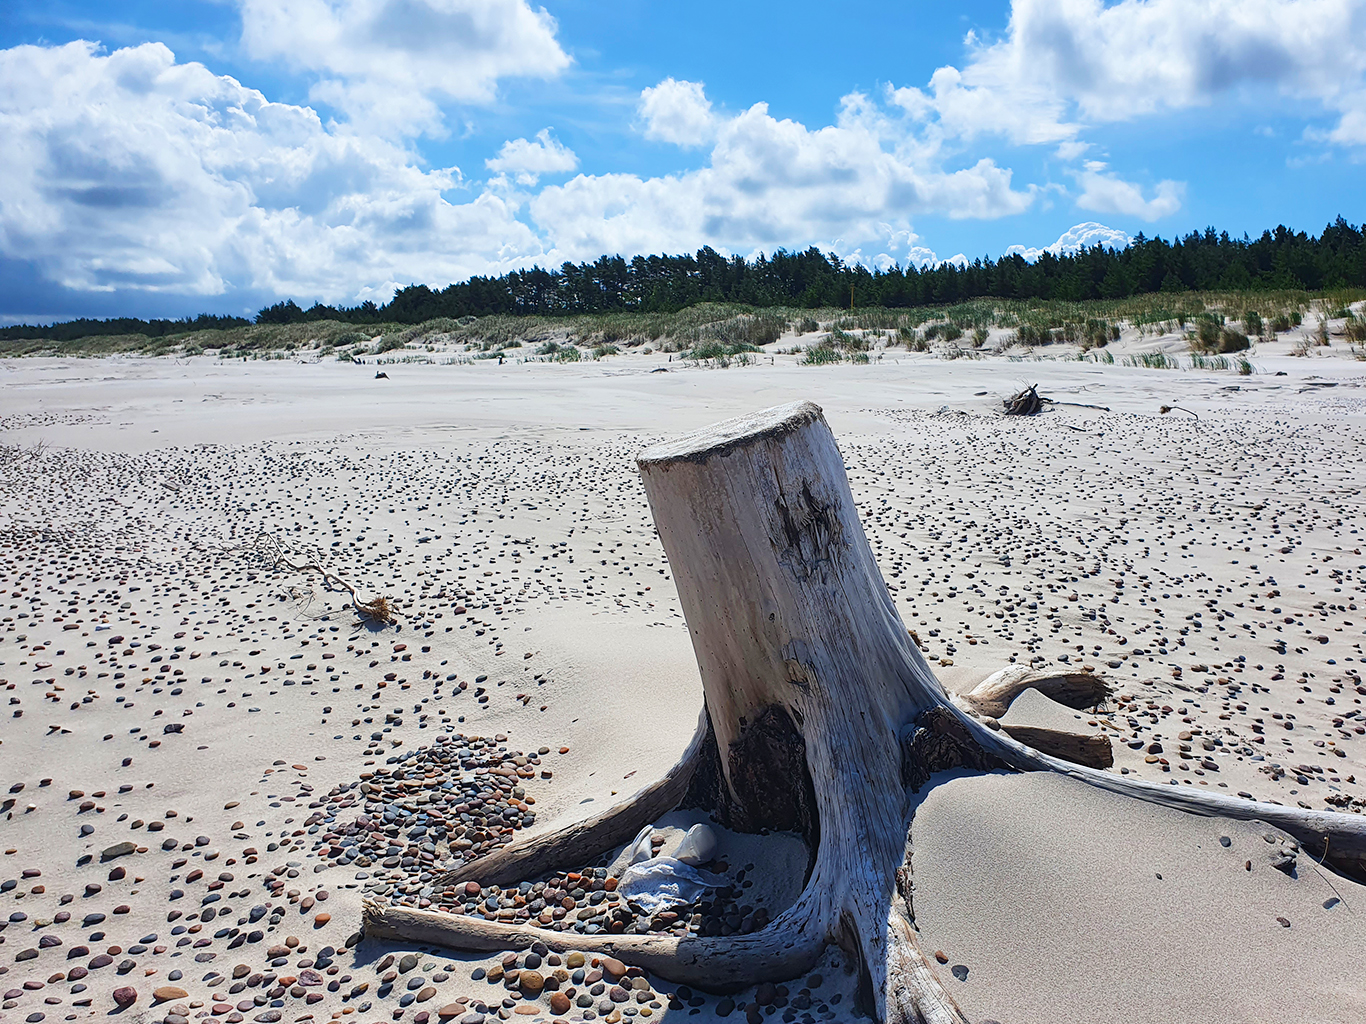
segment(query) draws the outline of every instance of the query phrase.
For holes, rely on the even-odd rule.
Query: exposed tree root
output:
[[[582,865],[606,851],[622,845],[638,833],[641,828],[679,806],[687,791],[710,732],[704,713],[692,740],[680,759],[661,779],[595,816],[560,829],[515,842],[439,876],[435,885],[449,885],[472,880],[484,885],[501,885],[538,877],[564,865]]]
[[[722,938],[645,935],[586,935],[498,923],[476,918],[387,905],[381,901],[366,899],[363,909],[363,930],[366,936],[485,952],[526,948],[539,941],[555,952],[577,950],[586,954],[615,957],[675,982],[714,992],[733,992],[752,985],[759,979],[784,980],[801,976],[818,962],[829,942],[828,931],[814,918],[811,901],[801,900],[761,931]]]
[[[1066,761],[1095,768],[1108,768],[1114,764],[1113,749],[1109,737],[1034,726],[1002,726],[997,720],[1005,715],[1011,704],[1027,689],[1033,688],[1061,704],[1076,709],[1097,707],[1109,698],[1111,691],[1107,682],[1098,674],[1085,672],[1038,672],[1024,666],[1010,666],[989,676],[968,693],[953,696],[954,703],[993,729],[1001,729],[1025,745]]]
[[[1025,745],[1064,761],[1093,768],[1102,769],[1112,767],[1114,762],[1113,751],[1109,737],[1096,734],[1081,734],[1034,726],[1001,726],[1000,730]]]
[[[1019,771],[1053,771],[1101,789],[1194,814],[1263,821],[1291,835],[1311,854],[1333,870],[1360,881],[1366,881],[1366,816],[1292,807],[1229,796],[1189,786],[1155,783],[1127,776],[1113,774],[1058,759],[1022,743],[1001,731],[992,731],[954,707],[953,712],[961,717],[972,731],[972,738],[985,752]]]
[[[967,1024],[968,1019],[944,986],[936,969],[920,948],[912,920],[903,906],[894,899],[888,914],[888,965],[885,996],[886,1019],[907,1024]]]
[[[1045,696],[1068,707],[1078,710],[1097,707],[1111,697],[1111,689],[1105,679],[1098,674],[1085,672],[1039,672],[1024,666],[1013,665],[992,674],[966,694],[955,696],[955,703],[979,716],[997,718],[1003,717],[1014,700],[1028,688],[1037,689]]]

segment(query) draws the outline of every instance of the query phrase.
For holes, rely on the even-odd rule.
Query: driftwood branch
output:
[[[1185,413],[1189,415],[1193,418],[1193,428],[1198,432],[1199,419],[1198,415],[1193,411],[1180,406],[1168,405],[1163,405],[1159,407],[1159,413],[1163,415],[1173,411],[1177,411]]]
[[[362,602],[355,588],[345,580],[315,563],[295,564],[287,558],[279,542],[274,536],[263,532],[258,537],[255,545],[259,548],[264,545],[268,547],[272,556],[274,566],[284,566],[292,571],[301,573],[314,572],[321,576],[325,585],[341,587],[350,594],[353,608],[360,614],[383,624],[393,623],[397,614],[387,597],[378,596],[367,602]]]
[[[1030,385],[1004,401],[1004,414],[1008,416],[1028,416],[1037,415],[1042,409],[1042,400],[1037,392],[1037,385]]]

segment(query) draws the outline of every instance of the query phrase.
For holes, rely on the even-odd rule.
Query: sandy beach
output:
[[[722,835],[713,866],[732,883],[692,911],[661,921],[617,898],[610,859],[498,890],[443,889],[440,872],[510,840],[591,815],[661,776],[688,744],[703,704],[695,658],[633,460],[649,444],[736,414],[803,398],[820,403],[840,445],[866,532],[900,613],[944,685],[961,693],[1007,665],[1084,667],[1111,680],[1117,698],[1084,712],[1026,693],[1002,724],[1045,723],[1111,739],[1115,773],[1317,810],[1366,811],[1362,494],[1366,367],[1353,358],[1294,357],[1286,344],[1259,352],[1252,375],[1062,361],[946,360],[904,353],[865,365],[801,366],[786,357],[718,370],[651,353],[594,362],[387,366],[209,358],[14,359],[0,365],[0,681],[10,712],[1,720],[0,1021],[63,1021],[122,1014],[144,1021],[387,1021],[856,1020],[854,974],[836,946],[812,976],[723,996],[691,991],[623,964],[535,950],[480,957],[359,937],[363,897],[564,929],[729,934],[759,929],[800,892],[804,857],[799,837]],[[1366,889],[1319,866],[1268,825],[1182,815],[1043,775],[945,775],[924,791],[914,822],[916,923],[947,989],[975,1022],[1366,1020]],[[390,626],[357,616],[347,591],[282,563],[314,564],[397,610]],[[1002,400],[1030,383],[1055,402],[1037,418],[1002,417]],[[690,821],[660,823],[666,850]]]

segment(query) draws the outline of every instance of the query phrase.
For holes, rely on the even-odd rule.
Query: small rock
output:
[[[518,984],[523,995],[528,998],[535,998],[539,996],[545,985],[544,977],[537,970],[525,969],[518,972]]]
[[[158,1002],[180,1000],[188,998],[188,992],[180,987],[169,985],[159,987],[154,990],[153,995],[154,1000]]]
[[[136,1002],[138,995],[137,990],[130,986],[122,986],[115,989],[113,993],[113,998],[116,1004],[121,1007],[125,1007],[131,1005]]]

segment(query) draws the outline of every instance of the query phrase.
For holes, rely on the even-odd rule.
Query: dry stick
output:
[[[1325,882],[1332,890],[1346,909],[1350,910],[1344,899],[1328,877],[1324,874],[1322,869],[1325,863],[1329,852],[1330,836],[1325,835],[1324,842],[1325,849],[1321,861],[1316,867],[1316,871]]]
[[[1090,404],[1058,401],[1050,398],[1044,397],[1041,401],[1056,405],[1064,405],[1074,407],[1092,409],[1101,411],[1110,412],[1111,408]]]
[[[353,607],[361,614],[386,624],[394,621],[396,613],[385,596],[376,597],[369,602],[361,602],[354,587],[344,580],[315,563],[300,565],[294,564],[286,558],[278,541],[269,533],[260,533],[256,542],[258,547],[263,539],[273,546],[276,566],[282,564],[296,572],[316,572],[321,575],[325,584],[335,584],[348,591],[351,596]]]
[[[1165,414],[1171,411],[1178,411],[1186,413],[1192,416],[1195,422],[1195,429],[1198,433],[1198,427],[1199,419],[1197,414],[1190,410],[1183,407],[1163,405],[1159,409],[1159,414]]]

